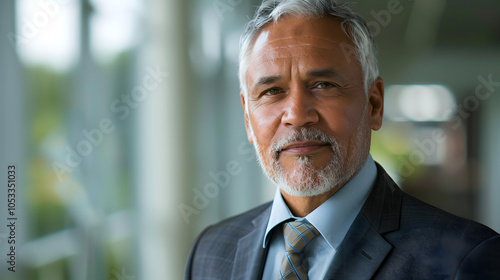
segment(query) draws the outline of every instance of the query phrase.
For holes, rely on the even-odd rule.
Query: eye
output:
[[[335,87],[337,86],[331,83],[325,82],[319,82],[317,83],[312,87],[314,88],[323,89]]]
[[[270,89],[265,91],[260,95],[264,96],[262,95],[272,96],[277,94],[280,93],[280,90],[276,88],[272,88]]]

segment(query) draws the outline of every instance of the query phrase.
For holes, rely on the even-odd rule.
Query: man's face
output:
[[[380,79],[368,89],[368,96],[365,95],[361,68],[357,60],[352,54],[352,43],[340,27],[340,22],[333,18],[308,19],[300,17],[289,16],[268,25],[257,35],[248,59],[248,67],[246,75],[248,97],[242,96],[242,103],[245,109],[245,121],[249,140],[256,147],[260,162],[267,175],[279,185],[288,195],[303,196],[312,196],[322,194],[341,186],[353,176],[363,166],[369,152],[371,129],[379,129],[382,123],[383,105],[383,85]]]

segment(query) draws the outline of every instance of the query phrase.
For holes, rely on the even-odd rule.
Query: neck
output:
[[[353,178],[360,172],[364,165],[361,165],[354,174],[353,174],[345,181],[326,193],[315,196],[307,197],[309,196],[302,196],[304,197],[290,195],[281,190],[280,191],[284,201],[293,215],[296,217],[304,217],[312,212],[321,205],[338,191],[348,182]],[[365,165],[366,163],[366,157],[365,159]],[[365,156],[368,157],[369,155]]]
[[[320,195],[309,197],[304,197],[292,196],[287,194],[281,190],[282,197],[290,210],[294,216],[299,217],[304,217],[313,211],[327,200],[338,191],[342,187],[337,187],[339,188],[334,188],[330,191],[326,193]]]

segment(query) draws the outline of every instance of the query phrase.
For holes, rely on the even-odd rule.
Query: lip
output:
[[[330,146],[330,144],[319,141],[296,141],[298,142],[293,142],[285,146],[281,151],[281,152],[288,153],[296,155],[304,155],[311,154],[322,148]]]

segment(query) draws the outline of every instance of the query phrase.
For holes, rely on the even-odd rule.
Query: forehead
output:
[[[314,37],[328,39],[332,41],[345,41],[350,43],[350,40],[342,29],[340,20],[333,17],[307,18],[302,16],[288,15],[266,25],[257,36],[256,42],[262,34],[266,34],[267,39],[270,43],[276,40],[283,40],[304,37]]]
[[[248,75],[252,72],[264,70],[270,70],[293,64],[298,61],[307,61],[306,66],[314,65],[314,67],[325,67],[332,64],[340,65],[345,64],[350,64],[357,61],[352,55],[353,48],[351,39],[347,36],[341,27],[341,23],[338,19],[331,17],[314,18],[312,19],[290,15],[264,27],[254,40],[250,54],[248,58],[249,62]]]

